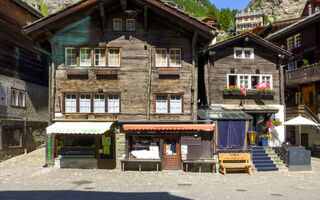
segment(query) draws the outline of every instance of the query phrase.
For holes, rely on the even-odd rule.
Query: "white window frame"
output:
[[[95,48],[94,51],[94,66],[99,67],[107,66],[106,65],[106,51],[105,53],[106,49],[104,48]],[[104,51],[104,54],[101,53],[101,50]],[[104,55],[104,58],[101,58],[101,55]],[[100,53],[96,53],[96,50],[100,51],[98,52]],[[98,65],[97,66],[96,61],[98,61]],[[97,57],[98,55],[98,59]],[[101,62],[103,63],[100,63]]]
[[[67,66],[77,66],[77,59],[76,57],[75,64],[72,65],[72,64],[69,65],[68,62],[68,52],[67,54],[68,49],[71,49],[71,53],[73,49],[74,50],[76,51],[75,53],[77,58],[77,49],[77,48],[72,47],[68,47],[66,48],[65,49],[65,65]]]
[[[181,67],[181,48],[170,48],[169,51],[169,63],[170,67]],[[175,55],[175,59],[173,63],[171,57],[172,56],[171,52],[172,51],[170,50],[175,51],[179,50],[179,54],[176,54]],[[178,59],[177,60],[177,55],[178,55]],[[177,63],[179,62],[179,64],[175,64]]]
[[[120,48],[109,48],[108,51],[108,67],[120,67],[121,63],[121,52]],[[118,57],[119,61],[119,64],[111,64],[111,59],[113,59],[112,55],[113,56],[115,57],[114,58]],[[116,54],[111,54],[110,51],[112,50],[118,50],[119,52],[118,56],[115,56],[113,55],[118,55]]]
[[[288,71],[292,71],[297,69],[297,61],[295,61],[288,64]]]
[[[113,31],[122,31],[122,19],[118,18],[114,18],[116,19],[113,19]],[[119,22],[119,24],[116,23]]]
[[[82,48],[80,48],[80,66],[91,66],[91,60],[92,62],[91,53],[91,49],[86,47]],[[88,56],[89,54],[89,58],[88,60],[85,56],[87,55],[87,49],[88,51],[89,49],[89,53]],[[85,55],[82,54],[82,50],[85,50]],[[84,57],[85,62],[82,62],[83,55],[84,56],[85,58]]]
[[[296,48],[301,46],[301,35],[300,34],[296,34],[294,37],[294,45]],[[297,42],[297,38],[299,38],[299,43]]]
[[[273,76],[269,74],[227,74],[227,87],[231,86],[229,84],[229,76],[237,76],[237,84],[236,86],[240,88],[241,87],[240,84],[240,76],[248,76],[248,88],[245,89],[253,89],[253,90],[255,89],[253,85],[252,87],[251,81],[251,77],[254,76],[258,76],[259,78],[259,84],[263,82],[262,79],[262,77],[269,76],[270,78],[270,89],[273,89]]]
[[[237,59],[254,59],[254,48],[248,48],[234,47],[234,58]],[[250,51],[250,58],[246,58],[245,55],[245,51]],[[242,52],[241,57],[237,57],[236,55],[236,51],[240,51]]]
[[[126,31],[135,31],[136,29],[136,20],[134,19],[126,19]],[[130,26],[133,24],[133,27]]]
[[[77,95],[74,93],[69,93],[65,94],[65,112],[68,113],[76,113],[77,111]],[[68,95],[71,95],[71,98],[69,99],[68,100]],[[75,97],[73,100],[72,95],[76,96]],[[68,107],[69,108],[71,109],[69,111]],[[68,105],[69,103],[69,106]]]
[[[293,37],[289,37],[288,39],[287,37],[287,50],[290,51],[291,51],[292,48],[294,48],[294,41]],[[290,48],[290,40],[292,42],[292,46]]]
[[[120,113],[120,95],[118,94],[108,94],[108,100],[107,98],[108,104],[108,113]],[[112,96],[118,96],[117,100],[116,98],[109,98]]]
[[[171,94],[170,97],[170,113],[172,113],[177,114],[182,113],[182,95],[180,94]],[[180,98],[179,100],[175,99],[173,99],[171,98],[175,96],[179,96]]]
[[[156,48],[155,51],[155,63],[156,67],[168,67],[168,52],[166,48]],[[165,55],[166,64],[164,65],[160,65],[157,63],[157,59],[159,58],[158,54],[159,55],[157,52],[157,50],[163,51],[163,50],[167,53],[165,54],[166,56]]]
[[[94,113],[105,113],[105,94],[94,94],[93,103],[94,109]],[[96,98],[97,95],[100,98]],[[102,97],[104,98],[101,98]]]
[[[82,113],[91,113],[91,98],[90,94],[86,93],[85,95],[83,92],[83,94],[79,94],[79,112]],[[82,97],[84,94],[85,98],[82,98]],[[88,97],[90,98],[87,98]]]
[[[26,92],[21,90],[15,89],[12,88],[11,91],[11,106],[22,107],[26,107]]]
[[[155,104],[156,102],[155,108],[156,106],[156,113],[168,113],[168,95],[166,94],[156,94],[156,100]],[[165,99],[158,99],[158,95],[159,96],[165,97]]]

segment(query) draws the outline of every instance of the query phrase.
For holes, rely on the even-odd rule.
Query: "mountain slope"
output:
[[[275,21],[279,21],[292,18],[296,18],[300,17],[303,9],[307,0],[252,0],[248,5],[246,9],[250,8],[256,10],[261,10],[264,14],[268,16],[268,17],[271,22]]]

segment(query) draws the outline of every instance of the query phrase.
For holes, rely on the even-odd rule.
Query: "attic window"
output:
[[[122,19],[113,19],[113,30],[116,31],[122,31]]]
[[[126,19],[126,30],[129,31],[135,31],[135,19]]]
[[[252,48],[243,48],[235,47],[234,50],[234,58],[239,59],[254,59],[254,49]]]

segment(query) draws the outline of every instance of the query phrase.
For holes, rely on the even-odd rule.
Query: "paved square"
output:
[[[44,149],[40,149],[27,155],[22,155],[1,163],[0,164],[0,200],[6,199],[19,200],[36,200],[41,199],[50,200],[57,199],[84,200],[91,199],[95,200],[116,199],[145,200],[149,199],[156,200],[175,199],[173,200],[197,199],[201,200],[214,199],[244,199],[248,200],[253,199],[305,199],[309,200],[314,199],[320,199],[320,159],[312,159],[312,172],[289,172],[256,173],[251,176],[247,174],[230,174],[225,176],[216,174],[204,173],[187,173],[180,171],[144,172],[140,173],[135,171],[105,170],[66,169],[48,168],[43,168],[44,160]]]

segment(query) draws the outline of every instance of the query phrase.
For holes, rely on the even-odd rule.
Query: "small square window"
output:
[[[242,58],[242,50],[235,50],[235,54],[236,58]]]
[[[122,31],[122,19],[113,19],[113,30],[116,31]]]
[[[167,50],[164,48],[157,48],[156,51],[156,57],[155,59],[156,63],[156,67],[168,67],[167,56]]]
[[[66,48],[65,51],[65,64],[68,66],[76,66],[77,64],[77,49],[75,48]]]
[[[111,67],[120,67],[120,49],[118,48],[111,48],[110,50],[109,48],[108,55],[108,66]]]
[[[135,24],[135,19],[126,19],[126,30],[129,31],[135,31],[135,27],[136,29]]]
[[[106,53],[105,55],[106,50],[104,49],[95,49],[94,52],[94,65],[97,66],[106,66]]]
[[[81,48],[80,51],[80,66],[91,66],[91,49],[87,48]]]

